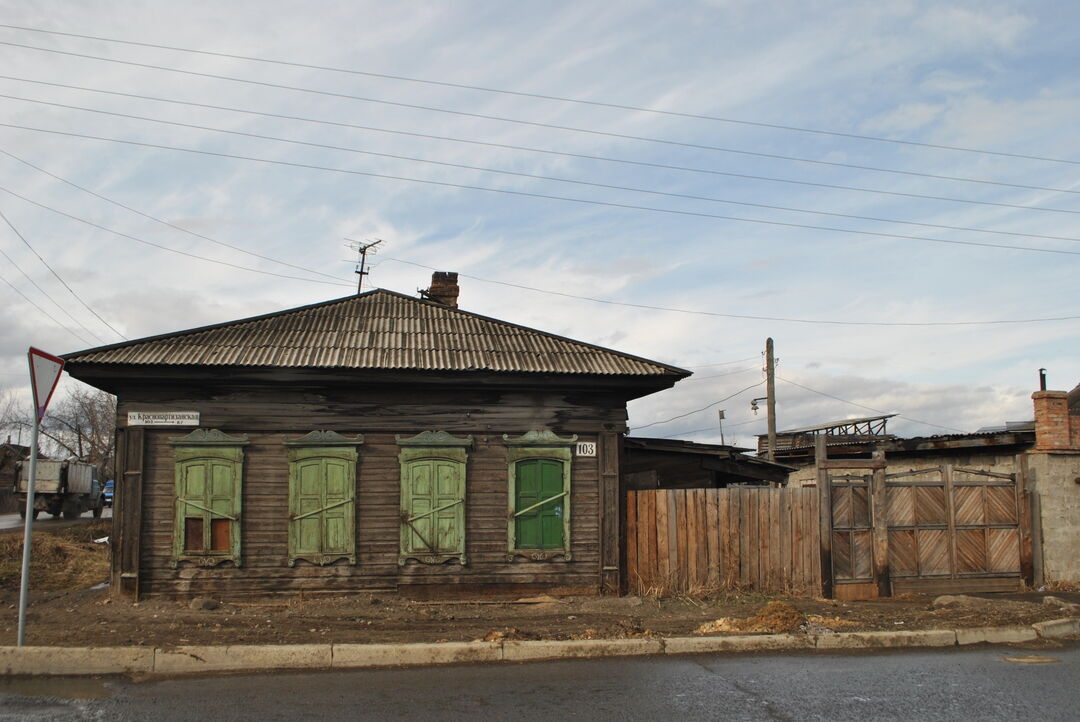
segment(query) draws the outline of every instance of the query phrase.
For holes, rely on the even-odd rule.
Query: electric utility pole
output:
[[[767,460],[775,461],[776,438],[775,379],[775,364],[773,339],[769,337],[766,341],[765,351],[766,363],[767,406],[768,440]]]

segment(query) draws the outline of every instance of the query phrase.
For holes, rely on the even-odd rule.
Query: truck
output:
[[[37,460],[34,505],[32,513],[35,520],[42,510],[56,517],[76,519],[89,509],[95,518],[101,518],[104,505],[102,488],[94,465],[73,460],[63,460]],[[18,499],[20,516],[25,518],[28,477],[30,461],[16,462],[14,491]]]

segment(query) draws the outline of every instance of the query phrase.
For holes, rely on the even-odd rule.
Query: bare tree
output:
[[[116,420],[116,398],[107,393],[87,386],[78,386],[50,407],[40,428],[40,434],[53,448],[54,455],[74,457],[97,466],[102,479],[112,478],[114,465],[114,435]]]

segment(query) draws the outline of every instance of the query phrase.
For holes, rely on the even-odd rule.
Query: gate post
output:
[[[829,473],[824,464],[827,459],[826,435],[820,434],[815,437],[815,456],[819,504],[820,542],[821,593],[824,598],[832,598],[833,592],[831,545],[832,537],[832,521],[831,482]]]
[[[884,450],[873,450],[872,459],[881,461],[881,466],[873,468],[870,495],[872,514],[872,528],[874,573],[879,597],[891,597],[891,583],[889,563],[888,540],[885,455]]]
[[[1018,454],[1016,458],[1015,489],[1016,496],[1021,576],[1024,582],[1029,586],[1035,586],[1035,550],[1036,549],[1033,520],[1033,497],[1030,487],[1028,458],[1026,454]]]

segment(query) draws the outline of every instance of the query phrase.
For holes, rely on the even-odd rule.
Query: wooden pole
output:
[[[819,504],[820,542],[820,557],[822,597],[829,598],[833,596],[831,547],[832,533],[831,494],[829,471],[823,466],[827,456],[826,440],[824,435],[818,435],[815,439],[815,455],[817,470],[817,481]]]
[[[775,461],[776,440],[775,375],[774,341],[770,336],[766,341],[766,366],[767,400],[768,444],[767,457],[769,461]]]
[[[885,465],[873,470],[871,488],[872,529],[874,573],[877,585],[877,593],[879,597],[891,597],[891,578],[888,557],[887,494]],[[882,450],[873,450],[873,459],[884,462],[886,453]]]

